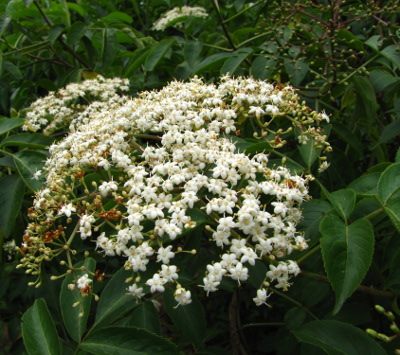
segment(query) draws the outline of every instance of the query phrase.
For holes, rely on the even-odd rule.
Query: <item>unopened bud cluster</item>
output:
[[[265,82],[247,78],[223,77],[218,85],[207,84],[196,77],[187,83],[173,82],[161,90],[145,92],[134,98],[111,99],[111,105],[93,103],[85,108],[85,119],[78,115],[71,122],[69,135],[50,147],[50,156],[45,165],[46,184],[43,190],[37,192],[24,239],[22,266],[38,274],[43,261],[63,253],[76,253],[70,247],[75,237],[80,238],[106,257],[120,257],[125,259],[125,268],[132,272],[130,292],[139,299],[147,293],[162,292],[172,284],[177,305],[189,304],[192,300],[187,277],[181,277],[180,268],[174,262],[177,254],[186,252],[194,254],[197,250],[185,250],[184,243],[194,228],[204,228],[201,245],[215,250],[213,259],[204,270],[199,270],[201,285],[206,293],[217,291],[223,278],[230,278],[240,286],[249,279],[251,266],[261,262],[267,265],[265,277],[253,301],[258,305],[265,304],[270,286],[285,290],[290,286],[289,279],[300,271],[295,261],[289,259],[290,252],[308,248],[303,235],[297,231],[297,225],[302,218],[301,203],[309,198],[307,185],[309,178],[297,174],[278,163],[271,163],[264,151],[248,152],[239,146],[268,141],[273,149],[300,144],[299,136],[311,139],[326,150],[330,150],[319,124],[326,116],[307,109],[290,86],[275,87]],[[244,132],[252,126],[260,139],[245,140]],[[150,277],[143,277],[150,265],[156,265],[156,272]],[[78,289],[87,283],[86,279],[80,278]]]

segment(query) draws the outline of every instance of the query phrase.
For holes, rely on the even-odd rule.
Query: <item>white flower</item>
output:
[[[138,298],[142,298],[145,294],[142,287],[139,287],[135,284],[132,285],[128,287],[128,291],[134,296]]]
[[[266,289],[262,288],[264,289],[258,289],[257,291],[257,295],[253,300],[257,306],[262,306],[260,305],[264,304],[268,306],[269,306],[266,302],[268,298],[269,298],[271,294],[268,294]]]
[[[191,303],[192,301],[191,297],[191,293],[190,291],[183,288],[178,283],[178,285],[175,291],[174,296],[175,300],[179,303],[178,304],[175,308],[179,306],[180,305],[186,305]]]
[[[162,266],[161,264],[162,269],[160,272],[160,276],[167,281],[171,282],[172,281],[178,279],[177,268],[175,265],[167,265],[163,264]]]
[[[231,277],[233,280],[237,280],[239,285],[240,285],[240,281],[244,281],[248,279],[249,275],[248,274],[248,270],[246,267],[245,268],[241,262],[238,262],[236,265],[228,269]]]
[[[217,84],[207,84],[196,77],[187,82],[172,82],[161,90],[144,92],[133,98],[119,94],[127,84],[121,79],[110,81],[104,78],[71,86],[32,105],[31,113],[27,115],[27,126],[36,128],[45,127],[46,133],[69,127],[69,134],[50,147],[50,155],[44,166],[42,175],[46,177],[45,189],[37,192],[30,216],[34,221],[27,226],[27,247],[35,270],[39,269],[43,254],[54,246],[40,238],[44,229],[51,233],[62,222],[77,223],[71,216],[78,211],[80,217],[77,228],[82,239],[91,238],[84,243],[89,246],[91,242],[104,256],[125,258],[125,269],[134,271],[153,292],[162,292],[167,282],[177,283],[181,272],[176,266],[169,264],[185,243],[185,232],[194,227],[199,217],[195,207],[203,208],[208,231],[204,237],[222,252],[213,254],[204,272],[203,285],[206,294],[217,290],[224,276],[228,276],[240,283],[248,279],[250,271],[244,265],[254,265],[258,259],[267,262],[266,254],[278,261],[268,269],[266,277],[274,286],[286,289],[291,278],[299,273],[298,265],[289,260],[279,263],[279,257],[288,257],[293,250],[302,250],[308,246],[296,228],[302,217],[301,203],[308,199],[307,185],[311,178],[294,175],[284,166],[268,164],[268,155],[264,152],[254,155],[240,152],[234,134],[244,137],[235,128],[239,115],[253,121],[260,117],[271,130],[278,130],[275,114],[279,115],[284,127],[301,127],[301,137],[329,149],[322,133],[311,124],[321,122],[321,115],[305,110],[294,89],[287,87],[283,89],[252,78],[231,78],[226,76]],[[189,303],[191,293],[178,286],[175,296],[179,305]],[[144,272],[153,261],[160,263],[160,270],[149,279]],[[129,289],[130,293],[142,296],[142,287],[132,285]],[[296,145],[298,140],[292,134],[284,134],[288,143]],[[83,177],[86,171],[96,171],[96,179]],[[259,292],[258,299],[261,303],[265,295]],[[139,139],[137,135],[147,135],[150,139]],[[83,97],[89,101],[88,105],[74,103],[84,102]],[[182,241],[174,241],[182,236]]]
[[[150,286],[150,290],[152,293],[159,292],[164,292],[165,290],[164,286],[163,286],[167,281],[167,280],[163,278],[157,273],[155,274],[154,274],[152,278],[148,279],[146,282],[147,285]]]
[[[82,239],[86,239],[88,237],[92,235],[91,225],[95,222],[95,219],[93,215],[83,215],[80,220],[80,226],[79,230]]]
[[[170,245],[165,248],[161,247],[160,247],[157,252],[157,261],[161,261],[164,264],[169,264],[170,260],[170,259],[174,258],[175,254],[175,253],[171,251],[172,249],[172,245]]]
[[[209,294],[209,292],[214,292],[218,290],[217,286],[218,287],[220,283],[220,281],[216,280],[211,276],[209,276],[203,278],[203,283],[204,285],[202,286],[207,293],[207,297]]]
[[[177,28],[182,28],[182,23],[176,21],[184,20],[188,16],[203,18],[208,16],[204,8],[200,7],[195,7],[183,6],[181,7],[176,7],[170,10],[163,14],[161,18],[154,24],[153,29],[156,30],[163,31],[172,24]]]
[[[42,174],[42,170],[37,170],[33,175],[32,179],[39,180]]]
[[[114,181],[110,181],[108,182],[103,182],[99,187],[99,191],[102,197],[106,197],[111,191],[117,191],[118,187],[118,186]]]
[[[330,118],[329,117],[325,112],[324,110],[322,113],[321,111],[321,118],[322,120],[326,120],[328,124],[330,122]]]
[[[65,216],[70,217],[72,213],[72,212],[76,212],[76,208],[72,205],[72,203],[67,204],[69,205],[63,205],[60,210],[59,209],[58,215],[64,214]]]
[[[88,274],[85,274],[79,278],[76,282],[78,289],[84,289],[88,286],[89,286],[92,281],[93,280],[89,279]]]
[[[260,116],[265,114],[265,112],[261,107],[251,106],[250,107],[249,114],[250,114],[254,113],[257,118],[260,118]]]
[[[320,173],[328,169],[330,165],[330,163],[326,161],[323,161],[320,165],[318,169],[319,174]]]

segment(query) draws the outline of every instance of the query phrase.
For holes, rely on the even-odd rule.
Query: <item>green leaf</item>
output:
[[[69,29],[67,36],[67,40],[66,40],[68,45],[71,46],[75,45],[85,34],[87,27],[85,23],[79,22],[75,22]]]
[[[11,16],[7,16],[3,14],[0,18],[0,36],[2,36],[5,30],[6,30],[12,19]]]
[[[354,105],[356,97],[356,95],[354,91],[354,87],[352,86],[347,86],[345,90],[344,91],[341,101],[341,109]],[[335,127],[339,122],[335,122],[335,126],[333,128],[333,129],[337,128]],[[342,125],[340,126],[344,127],[346,126]]]
[[[222,62],[232,55],[231,53],[218,53],[210,56],[205,59],[199,63],[196,69],[194,74],[199,74],[205,71],[211,71],[217,67]]]
[[[375,92],[380,92],[382,91],[391,84],[392,84],[400,79],[396,77],[389,73],[388,71],[380,69],[376,69],[371,71],[370,80],[374,88]]]
[[[139,329],[131,327],[108,327],[110,328],[105,328],[91,334],[85,340],[78,348],[96,355],[175,355],[180,354],[179,350],[176,345],[161,337],[151,333],[143,329]]]
[[[25,184],[30,190],[35,191],[39,190],[43,186],[43,182],[41,180],[37,180],[33,178],[34,174],[39,170],[41,170],[47,157],[45,154],[36,151],[26,150],[22,150],[13,155],[13,158],[18,171]]]
[[[273,149],[269,143],[265,141],[263,141],[253,144],[250,145],[245,148],[244,151],[247,154],[256,154],[264,152],[269,152],[273,151]]]
[[[144,302],[134,309],[128,323],[129,326],[133,326],[137,328],[144,329],[152,333],[157,334],[161,334],[159,316],[157,310],[154,305],[151,301]]]
[[[301,144],[301,145],[297,147],[303,160],[306,164],[309,169],[310,169],[313,164],[316,160],[320,151],[320,149],[316,149],[314,146],[314,141],[313,139],[309,139],[305,144]]]
[[[372,338],[363,331],[350,324],[332,320],[319,320],[307,323],[292,332],[299,341],[311,344],[321,348],[329,355],[357,355],[361,354],[366,355],[385,355],[386,351]]]
[[[174,39],[165,39],[154,46],[149,53],[145,61],[144,68],[145,71],[152,71],[166,54],[175,41]]]
[[[19,68],[15,65],[9,61],[3,61],[3,69],[7,70],[14,78],[15,80],[19,81],[23,79],[23,76]]]
[[[391,122],[391,123],[384,127],[378,140],[375,145],[371,148],[371,150],[375,149],[378,145],[387,143],[387,142],[400,135],[400,119],[398,119]]]
[[[119,11],[115,11],[108,14],[108,15],[102,18],[102,21],[116,21],[121,22],[132,23],[133,21],[132,17],[125,13]]]
[[[400,232],[400,196],[395,197],[397,198],[393,198],[389,199],[389,200],[384,208],[385,213],[388,215],[393,225],[394,225],[398,232]]]
[[[250,74],[256,79],[266,79],[266,72],[267,60],[264,55],[260,55],[256,56],[252,63],[250,70]]]
[[[232,53],[231,57],[225,61],[220,71],[221,74],[228,74],[233,75],[239,67],[241,64],[253,51],[251,48],[242,48]]]
[[[324,200],[315,199],[302,203],[303,218],[301,222],[298,226],[299,230],[304,231],[305,233],[305,238],[309,239],[313,242],[317,242],[319,235],[319,226],[321,221],[328,212],[332,208],[331,204]]]
[[[371,37],[366,41],[363,43],[374,49],[377,51],[379,51],[379,47],[382,45],[383,41],[379,35],[375,35]]]
[[[189,66],[189,67],[193,69],[195,67],[199,60],[200,55],[203,47],[203,45],[201,41],[189,41],[185,43],[184,50],[184,55],[185,59]]]
[[[48,32],[48,40],[53,44],[59,37],[63,32],[65,28],[64,26],[60,25],[54,25],[56,26],[52,26],[50,30]]]
[[[374,234],[372,225],[367,219],[359,219],[347,226],[340,218],[335,215],[327,215],[322,221],[320,225],[320,230],[322,234],[321,242],[322,254],[327,275],[336,295],[336,302],[333,313],[337,313],[340,309],[344,302],[356,289],[360,284],[369,268],[372,261],[374,246]]]
[[[385,47],[380,53],[386,58],[394,64],[397,69],[399,69],[400,67],[400,54],[397,45],[392,45]]]
[[[12,130],[13,129],[21,126],[24,124],[24,120],[20,118],[14,118],[0,117],[0,135],[1,135]]]
[[[249,264],[250,265],[247,265],[249,272],[249,277],[248,281],[253,287],[257,289],[261,287],[265,279],[266,272],[268,271],[266,266],[262,261],[258,260],[256,260],[254,266]]]
[[[378,196],[382,203],[386,204],[389,199],[399,190],[400,186],[400,163],[395,163],[386,168],[382,174],[378,182],[377,188]]]
[[[8,237],[11,233],[17,216],[21,208],[22,203],[24,194],[24,183],[21,178],[16,174],[4,176],[0,180],[0,227],[5,237]]]
[[[80,341],[86,329],[87,320],[88,320],[92,296],[90,295],[83,295],[80,289],[69,290],[68,285],[71,284],[75,284],[77,279],[83,275],[88,274],[89,278],[92,279],[91,273],[95,272],[96,261],[92,258],[85,258],[84,262],[80,262],[73,266],[77,269],[84,265],[87,270],[76,270],[72,273],[66,276],[61,286],[60,301],[61,312],[64,324],[71,338],[77,342]],[[77,303],[79,303],[76,307],[72,306]]]
[[[3,54],[4,53],[0,52],[0,76],[2,75],[3,71]]]
[[[55,326],[52,318],[45,302],[44,299],[37,299],[31,307],[26,311],[22,317],[22,334],[24,343],[29,355],[61,355],[61,346]]]
[[[111,323],[133,309],[137,304],[134,297],[127,291],[128,285],[125,280],[132,275],[132,272],[121,268],[111,279],[103,290],[98,304],[95,321],[95,327],[103,326]]]
[[[341,30],[336,34],[337,38],[348,43],[345,44],[350,47],[360,51],[364,49],[363,44],[364,43],[351,32],[348,30]]]
[[[375,117],[376,112],[379,106],[376,100],[375,92],[370,81],[365,77],[359,75],[353,76],[353,83],[356,89],[357,94],[361,100],[364,107],[365,112],[364,112],[367,117],[371,119]]]
[[[356,200],[356,195],[354,191],[350,189],[341,189],[330,194],[329,199],[335,209],[340,216],[345,220],[349,218],[354,209]]]
[[[377,194],[377,186],[381,173],[380,172],[376,172],[372,173],[367,173],[352,181],[347,187],[353,190],[358,194],[363,195],[373,195]]]
[[[364,148],[362,143],[358,136],[357,136],[346,126],[339,123],[335,123],[332,127],[333,131],[347,144],[351,147],[361,156],[363,155],[363,150]]]
[[[43,149],[48,147],[53,143],[54,139],[48,136],[38,133],[23,133],[19,134],[13,135],[6,138],[0,142],[0,147],[9,146],[15,146],[36,149]]]
[[[180,306],[176,307],[177,303],[173,295],[173,290],[169,289],[164,292],[163,296],[166,312],[174,324],[187,340],[199,348],[203,344],[207,331],[207,327],[204,310],[202,304],[197,299],[192,296],[192,303],[184,306]]]
[[[76,12],[83,17],[87,14],[86,13],[85,9],[81,6],[75,3],[67,2],[67,5],[68,9]]]
[[[118,46],[117,38],[115,32],[115,30],[111,28],[104,28],[103,31],[102,46],[101,50],[102,66],[104,68],[111,66],[115,59],[117,54]]]
[[[290,63],[285,64],[285,67],[286,71],[289,75],[291,83],[295,86],[299,86],[305,77],[308,71],[309,67],[309,63],[307,63],[301,60],[297,60],[294,64],[289,62]]]
[[[125,72],[127,77],[129,77],[143,64],[147,57],[149,53],[149,49],[139,49],[134,52],[135,56],[134,57],[130,59],[126,67],[126,71]]]

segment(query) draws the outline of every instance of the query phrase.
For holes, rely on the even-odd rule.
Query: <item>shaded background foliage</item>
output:
[[[233,292],[227,284],[226,290],[196,302],[194,306],[174,313],[170,295],[164,296],[164,307],[160,316],[150,301],[139,307],[112,308],[112,293],[123,294],[125,289],[114,289],[124,277],[117,273],[106,285],[98,284],[99,292],[104,288],[104,299],[95,312],[93,303],[89,322],[100,328],[99,333],[85,335],[97,340],[107,324],[116,336],[149,339],[175,352],[174,345],[153,336],[159,334],[171,339],[182,351],[201,353],[275,353],[280,354],[333,352],[333,345],[317,331],[324,328],[342,347],[341,352],[352,354],[367,341],[360,329],[371,328],[383,333],[389,333],[390,320],[373,310],[377,302],[398,315],[400,241],[399,168],[400,98],[399,5],[397,1],[253,1],[197,1],[187,5],[204,7],[210,15],[206,18],[186,17],[181,30],[171,26],[162,31],[152,30],[153,23],[166,11],[187,2],[170,0],[118,1],[12,0],[0,2],[0,115],[0,167],[0,220],[2,245],[12,240],[20,244],[32,193],[41,186],[32,181],[31,176],[42,164],[52,139],[37,133],[20,133],[24,111],[34,99],[64,86],[100,74],[106,77],[118,76],[130,79],[132,96],[143,90],[162,87],[175,78],[182,80],[197,75],[214,82],[222,74],[247,75],[277,83],[291,83],[312,109],[327,112],[331,118],[330,141],[334,149],[329,159],[332,165],[312,187],[314,199],[304,205],[303,229],[310,241],[311,251],[298,257],[304,273],[296,279],[288,294],[274,294],[273,308],[255,308],[251,301],[251,292],[244,287]],[[16,261],[4,254],[2,258],[2,271],[0,312],[5,353],[22,354],[32,345],[21,339],[21,316],[36,299],[43,297],[47,302],[37,300],[24,316],[27,322],[42,313],[54,341],[54,327],[71,348],[79,344],[81,335],[70,335],[59,299],[60,281],[50,281],[39,290],[26,289],[28,278],[15,269]],[[339,248],[333,257],[328,252],[338,238],[348,233],[366,236],[359,245],[366,250],[365,265],[355,265],[362,278],[348,282],[340,276],[353,266],[333,266],[335,256],[344,262],[352,250]],[[288,157],[301,165],[305,172],[315,169],[312,151],[303,152],[295,150]],[[100,257],[98,261],[110,277],[119,267],[113,260],[106,266]],[[389,353],[400,347],[398,339],[383,345]],[[205,263],[207,250],[190,262]],[[356,348],[351,348],[346,333],[352,335]],[[129,326],[148,330],[135,333]],[[200,236],[194,236],[192,242],[195,248]],[[373,342],[369,351],[380,351]],[[113,311],[105,313],[107,303]],[[94,350],[82,347],[82,353]],[[130,301],[121,297],[124,306]]]

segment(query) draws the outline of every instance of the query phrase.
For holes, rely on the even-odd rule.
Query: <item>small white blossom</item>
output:
[[[78,279],[76,282],[78,289],[84,289],[92,283],[92,281],[89,277],[88,274],[85,274],[79,278]]]
[[[142,287],[139,287],[135,284],[132,285],[128,287],[128,291],[134,296],[137,298],[142,298],[145,294]]]
[[[181,287],[182,286],[178,284],[178,285],[174,293],[174,297],[175,299],[178,303],[177,307],[180,305],[187,305],[191,303],[192,302],[190,289],[189,291]]]
[[[271,294],[268,294],[266,289],[258,289],[257,291],[257,295],[253,300],[257,306],[262,306],[260,305],[264,304],[268,306],[268,305],[266,302],[268,298],[269,298]]]
[[[76,208],[72,205],[72,203],[67,204],[69,205],[63,205],[60,210],[59,209],[58,215],[64,214],[65,216],[70,217],[73,212],[76,212]]]
[[[148,279],[146,282],[147,285],[150,286],[150,290],[152,293],[159,292],[164,292],[165,290],[164,285],[167,281],[167,280],[163,278],[157,273],[155,274],[154,274],[152,278]]]

